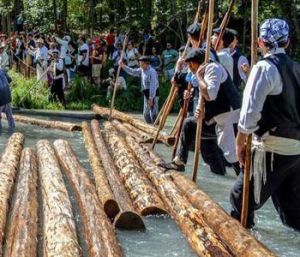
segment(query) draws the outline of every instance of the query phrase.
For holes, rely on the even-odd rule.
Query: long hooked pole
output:
[[[199,163],[199,157],[201,146],[202,125],[203,115],[204,117],[205,105],[205,101],[203,97],[204,96],[200,96],[200,109],[198,117],[196,135],[194,161],[193,165],[192,180],[195,182],[197,178],[198,169]],[[205,64],[209,63],[210,56],[211,42],[211,38],[213,26],[214,12],[215,0],[209,0],[209,8],[208,23],[207,36],[206,49],[205,60]]]
[[[121,65],[119,64],[116,76],[114,87],[113,95],[110,109],[109,120],[111,119],[112,113],[114,108],[115,100],[117,89],[117,87],[121,70]],[[128,39],[128,33],[127,33],[124,40],[123,44],[122,53],[121,51],[120,61],[123,61],[126,47]]]
[[[242,226],[246,227],[247,225],[248,212],[249,202],[249,190],[250,176],[251,162],[252,158],[251,154],[252,138],[252,134],[247,137],[246,143],[245,166],[244,170],[243,193],[242,209],[241,218],[241,222]],[[251,36],[251,66],[253,67],[254,65],[257,61],[257,40],[258,34],[257,30],[258,26],[258,10],[259,0],[252,0],[251,24],[252,29]]]

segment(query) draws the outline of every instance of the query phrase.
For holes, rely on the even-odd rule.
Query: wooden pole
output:
[[[235,2],[235,0],[231,0],[228,10],[225,15],[221,24],[220,29],[221,29],[218,37],[216,43],[215,47],[215,51],[217,51],[219,47],[222,40],[223,36],[225,32],[226,27],[228,26],[229,22],[232,12]]]
[[[245,228],[247,225],[248,212],[249,200],[249,194],[250,172],[252,159],[251,152],[252,139],[252,135],[247,136],[246,144],[245,165],[244,170],[243,193],[242,209],[241,218],[241,223]],[[252,0],[251,24],[252,29],[251,36],[252,40],[251,41],[251,66],[253,67],[254,65],[257,61],[257,40],[258,34],[257,36],[258,22],[258,8],[259,0]]]
[[[117,89],[118,82],[121,70],[121,66],[119,64],[118,68],[115,81],[113,95],[111,103],[109,119],[110,121],[112,114],[114,108],[115,100]],[[123,61],[126,47],[128,39],[128,35],[126,35],[123,43],[123,46],[120,58],[120,61]]]
[[[184,108],[180,108],[180,110],[177,116],[173,126],[169,134],[175,136],[176,136],[176,135],[180,121],[181,115],[182,117],[183,109]]]
[[[196,181],[197,177],[199,161],[199,156],[201,147],[201,143],[202,125],[205,108],[205,101],[204,99],[201,95],[199,100],[200,104],[200,112],[198,116],[198,120],[196,133],[195,150],[193,167],[192,180]],[[214,14],[214,8],[215,0],[209,0],[209,13],[208,20],[207,39],[206,46],[205,63],[207,64],[209,61],[210,56],[211,40],[212,31]]]

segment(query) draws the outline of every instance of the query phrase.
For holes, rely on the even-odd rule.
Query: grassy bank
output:
[[[28,79],[24,78],[22,75],[12,70],[8,72],[12,79],[11,88],[12,88],[13,106],[31,109],[63,110],[63,107],[58,103],[49,101],[49,90],[48,86],[42,83],[36,84],[36,78]],[[82,79],[78,77],[76,77],[70,89],[65,92],[67,103],[67,108],[71,110],[89,110],[92,103],[96,103],[99,105],[106,107],[110,106],[109,102],[106,98],[106,89],[98,88]],[[143,97],[140,91],[140,84],[139,79],[128,77],[126,80],[128,89],[119,93],[116,98],[115,106],[118,110],[125,111],[142,111],[143,107]],[[165,81],[163,77],[160,77],[160,107],[163,104],[170,90],[170,82]]]

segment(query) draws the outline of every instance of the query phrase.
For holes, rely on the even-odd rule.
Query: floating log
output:
[[[91,166],[94,176],[97,193],[104,210],[108,217],[113,219],[119,212],[119,207],[112,192],[103,167],[96,147],[90,127],[87,122],[82,122],[82,130],[84,138],[86,149],[88,153],[89,158],[89,162]]]
[[[2,155],[0,166],[0,246],[2,246],[4,236],[4,232],[7,220],[7,214],[9,206],[9,201],[11,198],[15,177],[19,166],[19,162],[21,155],[24,142],[24,136],[20,133],[14,133],[9,139],[5,149]],[[2,256],[2,247],[0,247],[0,256]]]
[[[121,133],[124,135],[129,135],[136,139],[135,140],[139,142],[148,143],[152,141],[151,137],[149,137],[149,135],[137,129],[131,125],[127,123],[121,123],[121,122],[117,120],[113,120],[112,123],[114,126],[114,127],[118,129],[120,133]]]
[[[46,128],[57,129],[67,131],[79,131],[81,130],[81,126],[79,125],[67,122],[57,121],[51,121],[39,119],[37,119],[25,116],[18,115],[14,115],[14,118],[16,122],[17,122],[34,125],[44,127],[42,128]],[[2,114],[2,118],[6,119],[6,116]]]
[[[115,110],[114,110],[112,118],[119,120],[125,123],[129,123],[129,124],[150,135],[150,137],[154,138],[156,136],[157,130],[155,127],[145,123],[141,120],[135,119],[131,116],[119,111]],[[92,105],[92,110],[97,114],[106,119],[110,118],[109,117],[109,110],[111,109],[107,108],[101,107],[95,104]],[[173,136],[169,136],[168,134],[164,132],[160,132],[158,139],[160,141],[167,145],[173,145],[175,141],[175,139]]]
[[[35,153],[32,149],[26,148],[22,151],[18,180],[13,199],[12,209],[10,215],[7,232],[6,237],[5,235],[6,240],[3,257],[30,257],[37,256],[37,188],[37,161]]]
[[[115,129],[110,122],[105,122],[104,126],[107,137],[107,142],[111,150],[112,156],[119,170],[120,177],[121,177],[137,211],[142,215],[166,214],[163,203],[158,194],[158,193],[144,173],[131,150],[128,147],[124,139],[120,137]]]
[[[112,159],[107,149],[103,138],[100,131],[99,123],[96,119],[91,122],[92,131],[99,154],[109,182],[112,190],[120,208],[120,213],[115,217],[114,222],[114,227],[121,229],[135,230],[136,229],[141,230],[146,228],[143,221],[139,214],[135,212],[133,205],[125,188],[120,179],[118,172]]]
[[[40,140],[37,144],[37,152],[39,168],[39,176],[42,194],[43,216],[43,256],[52,257],[77,257],[81,256],[80,249],[77,240],[75,221],[70,200],[68,194],[63,178],[58,161],[55,155],[55,152],[48,141],[44,140]]]
[[[232,218],[227,214],[223,208],[216,203],[206,194],[192,181],[183,175],[176,172],[172,172],[172,178],[174,182],[181,191],[188,199],[194,207],[200,210],[210,226],[221,238],[225,241],[232,251],[236,256],[247,257],[258,257],[277,256],[269,250],[244,228],[241,225],[238,221]]]
[[[122,257],[122,252],[117,240],[113,227],[99,203],[99,199],[96,190],[89,177],[86,170],[83,168],[68,142],[64,140],[56,140],[54,143],[54,147],[61,165],[75,194],[83,220],[84,236],[86,242],[88,246],[89,256],[92,257]]]
[[[126,141],[133,151],[150,179],[156,187],[162,197],[169,212],[187,238],[188,241],[191,246],[199,256],[234,256],[228,247],[223,243],[221,239],[208,225],[198,210],[194,208],[182,194],[176,186],[171,180],[152,160],[148,152],[130,137],[126,137]]]

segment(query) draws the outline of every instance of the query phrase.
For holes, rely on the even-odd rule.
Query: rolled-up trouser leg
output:
[[[254,199],[254,182],[252,177],[249,184],[249,202],[247,226],[251,228],[254,224],[254,211],[262,207],[267,200],[272,196],[273,202],[284,224],[288,225],[296,229],[300,230],[300,178],[299,174],[300,164],[300,156],[286,156],[274,154],[273,159],[273,165],[272,160],[271,153],[266,153],[266,171],[267,179],[265,185],[262,181],[262,188],[260,194],[260,202],[258,205]],[[231,191],[230,198],[231,206],[232,204],[231,216],[239,220],[241,219],[242,202],[243,194],[243,173],[240,173]]]

